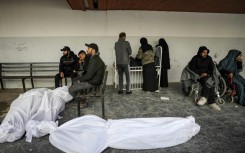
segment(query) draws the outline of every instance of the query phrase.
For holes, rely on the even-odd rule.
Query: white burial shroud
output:
[[[62,87],[52,90],[45,88],[32,89],[19,96],[18,98],[11,103],[10,108],[3,121],[0,126],[0,143],[8,142],[12,142],[19,139],[23,136],[26,130],[27,136],[27,141],[31,141],[32,135],[37,137],[45,135],[51,130],[55,127],[53,123],[49,123],[51,121],[55,121],[57,119],[58,115],[65,107],[65,103],[72,99],[71,95],[69,95],[67,86]],[[39,123],[40,121],[46,121],[40,125]],[[49,124],[44,124],[48,122]]]
[[[82,117],[74,119],[65,123],[52,132],[50,133],[49,140],[54,146],[61,150],[65,152],[80,153],[98,153],[102,152],[105,148],[110,147],[118,149],[131,149],[135,150],[142,149],[146,149],[163,148],[177,145],[185,142],[189,140],[200,131],[200,126],[195,123],[195,119],[191,116],[186,118],[170,117],[148,118],[134,118],[130,119],[110,120],[107,121],[96,116],[92,115],[87,115]]]
[[[50,90],[45,88],[35,89],[28,91],[22,95],[21,95],[11,104],[10,109],[0,126],[0,143],[7,142],[12,142],[22,137],[26,131],[26,140],[30,142],[32,137],[40,137],[49,133],[50,133],[49,140],[53,145],[63,151],[67,152],[98,153],[102,152],[105,148],[110,147],[120,149],[149,149],[169,147],[186,142],[199,132],[200,126],[195,123],[195,119],[191,116],[186,118],[171,117],[122,119],[118,120],[105,120],[93,115],[88,115],[74,119],[63,124],[59,127],[57,127],[57,123],[53,122],[57,119],[59,113],[65,108],[65,103],[72,99],[68,92],[68,87],[61,87],[54,90]]]

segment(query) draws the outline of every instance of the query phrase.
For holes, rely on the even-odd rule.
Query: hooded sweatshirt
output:
[[[201,75],[203,73],[207,73],[208,75],[212,75],[213,73],[214,66],[212,58],[208,55],[204,59],[201,55],[201,53],[205,50],[207,50],[209,55],[209,51],[205,46],[201,46],[203,47],[200,47],[197,53],[197,55],[195,55],[192,59],[189,64],[189,68],[194,72],[199,75]]]
[[[78,58],[74,53],[73,51],[70,51],[69,56],[63,55],[60,59],[59,72],[68,73],[70,73],[76,69],[77,65],[79,59]]]

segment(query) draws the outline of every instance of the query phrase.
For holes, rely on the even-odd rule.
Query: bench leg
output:
[[[80,107],[80,103],[79,99],[76,99],[77,104],[77,108],[78,116],[79,118],[81,116]]]
[[[67,78],[65,78],[65,84],[67,87]]]
[[[26,92],[25,81],[25,79],[23,77],[22,79],[23,91]]]
[[[32,88],[34,88],[34,82],[32,77],[31,80]]]
[[[62,81],[62,79],[59,80],[60,84],[60,88],[61,87],[63,86]]]
[[[3,81],[4,80],[0,79],[1,85],[1,89],[4,90]]]
[[[104,94],[102,97],[102,118],[105,119],[105,114],[104,101]]]

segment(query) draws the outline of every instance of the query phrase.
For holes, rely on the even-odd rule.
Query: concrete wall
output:
[[[114,43],[118,38],[118,34],[123,31],[127,33],[127,40],[131,43],[133,51],[133,56],[135,56],[140,45],[139,40],[142,36],[147,37],[150,43],[155,46],[159,38],[165,38],[170,47],[171,69],[169,72],[169,82],[178,82],[183,68],[197,51],[199,46],[204,45],[210,49],[210,54],[216,62],[220,61],[227,53],[231,49],[245,50],[245,14],[225,14],[203,13],[192,13],[144,11],[87,11],[85,12],[71,9],[66,0],[0,0],[0,62],[31,62],[58,61],[62,54],[59,50],[66,44],[76,53],[82,49],[86,49],[84,43],[89,43],[93,42],[98,43],[102,58],[108,66],[109,73],[108,84],[112,84],[114,79],[113,64]],[[53,80],[37,81],[37,86],[54,86]],[[14,82],[6,82],[6,87],[21,87],[20,81]]]

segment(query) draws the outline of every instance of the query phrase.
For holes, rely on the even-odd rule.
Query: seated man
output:
[[[101,84],[102,83],[105,69],[105,65],[101,58],[100,59],[100,54],[98,51],[98,47],[96,44],[92,43],[90,44],[84,44],[88,47],[87,50],[87,54],[91,56],[90,60],[89,61],[87,70],[86,74],[83,75],[79,77],[79,79],[69,88],[69,92],[72,97],[75,98],[77,94],[78,91],[85,89],[89,89],[95,86],[97,86]]]
[[[60,80],[65,77],[69,77],[73,78],[74,76],[74,70],[76,69],[78,58],[74,53],[73,50],[72,52],[68,46],[64,46],[64,48],[60,50],[63,51],[63,55],[60,59],[59,69],[59,73],[57,75],[56,73],[55,80],[55,88],[60,87]]]
[[[208,55],[209,51],[205,46],[201,46],[198,51],[197,55],[195,55],[192,59],[189,64],[189,68],[194,72],[199,75],[199,79],[198,80],[202,86],[201,98],[200,99],[197,103],[200,106],[205,104],[208,102],[209,105],[212,109],[217,110],[221,110],[221,108],[215,103],[214,86],[210,87],[206,82],[210,77],[212,77],[214,69],[214,64],[212,58]]]
[[[85,51],[83,50],[82,50],[78,53],[79,59],[79,60],[77,64],[76,71],[75,69],[74,74],[75,74],[73,80],[72,79],[72,84],[76,83],[80,78],[81,76],[86,74],[88,66],[89,61],[90,59],[90,55],[87,55]]]
[[[77,68],[75,74],[76,72],[78,76],[85,75],[87,71],[88,65],[90,59],[90,55],[86,54],[87,53],[83,50],[81,50],[78,54],[79,58],[78,65],[77,63]]]
[[[227,78],[233,78],[233,82],[235,83],[237,89],[238,97],[238,103],[244,106],[245,106],[245,79],[239,74],[242,70],[243,69],[242,64],[242,55],[241,51],[235,50],[230,50],[228,54],[224,59],[219,62],[218,67],[219,70],[221,74]]]

